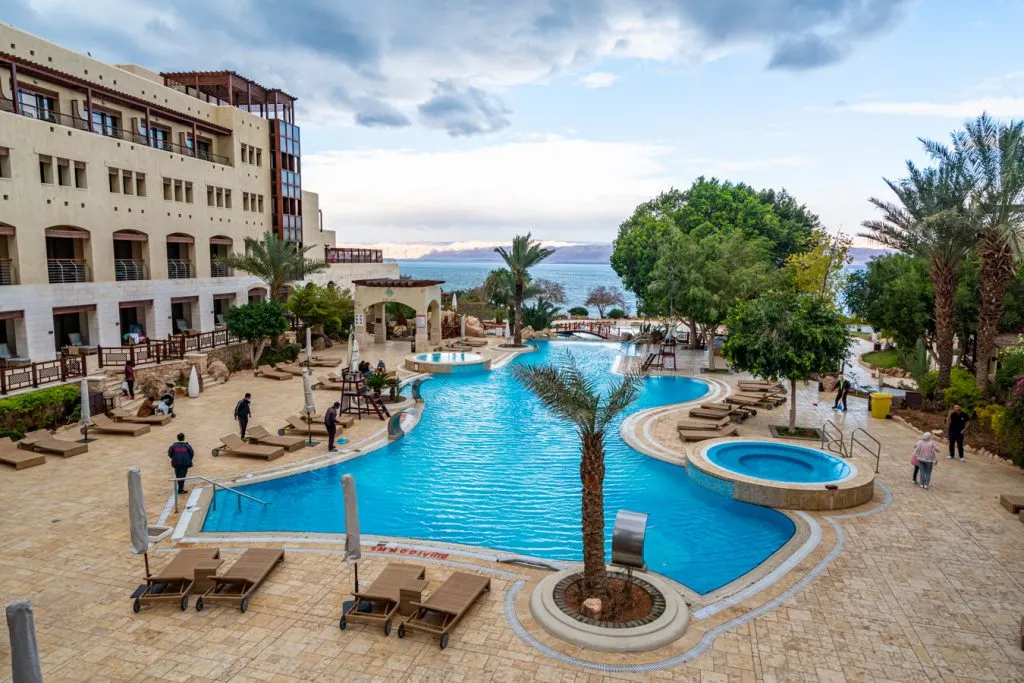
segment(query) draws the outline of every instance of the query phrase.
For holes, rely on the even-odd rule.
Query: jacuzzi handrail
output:
[[[821,433],[821,443],[820,447],[822,451],[828,451],[826,445],[838,444],[839,448],[838,454],[842,457],[850,457],[853,453],[848,453],[845,446],[844,441],[845,436],[843,431],[831,420],[825,420],[822,426]],[[839,435],[836,437],[829,436],[828,429],[830,426]]]
[[[879,441],[863,428],[857,427],[851,434],[849,452],[852,457],[854,443],[857,443],[867,450],[876,457],[876,461],[875,474],[879,472],[881,446]],[[873,442],[875,447],[874,450],[866,443],[857,439],[858,432],[861,433]]]

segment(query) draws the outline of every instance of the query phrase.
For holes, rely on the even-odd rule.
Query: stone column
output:
[[[365,347],[367,346],[369,339],[367,332],[365,321],[365,309],[357,300],[354,311],[355,317],[354,334],[359,343],[361,348],[365,351]]]
[[[430,329],[430,339],[436,344],[440,344],[442,341],[442,313],[439,304],[438,307],[431,312],[429,321]]]
[[[428,334],[428,329],[426,324],[420,327],[420,316],[424,317],[424,324],[426,321],[427,311],[417,311],[417,315],[413,323],[415,326],[415,352],[420,353],[429,351]]]
[[[378,344],[386,344],[386,305],[383,303],[374,304],[373,310],[374,324],[374,342]]]

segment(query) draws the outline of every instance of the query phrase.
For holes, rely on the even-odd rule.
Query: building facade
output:
[[[76,344],[114,346],[142,337],[155,339],[186,330],[211,331],[221,324],[228,307],[266,296],[262,283],[248,275],[234,273],[218,264],[218,257],[245,249],[243,240],[271,230],[283,239],[311,247],[310,256],[320,258],[335,244],[334,232],[322,231],[317,195],[301,189],[301,139],[294,118],[294,98],[231,72],[178,72],[158,74],[135,65],[108,65],[0,23],[0,345],[0,354],[40,361],[53,359],[66,347]],[[351,268],[333,269],[336,279],[351,279]]]

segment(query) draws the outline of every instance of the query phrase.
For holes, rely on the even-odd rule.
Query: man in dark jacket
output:
[[[325,412],[324,423],[328,433],[328,446],[329,452],[336,452],[335,441],[337,422],[337,415],[340,408],[340,402],[336,402]]]
[[[840,375],[837,385],[837,392],[834,406],[834,410],[839,408],[841,402],[843,411],[848,411],[847,398],[851,388],[850,382],[842,375]]]
[[[247,424],[251,415],[251,393],[246,393],[243,398],[236,405],[234,416],[240,427],[240,436],[244,441],[247,428]]]
[[[190,444],[186,443],[184,433],[177,434],[177,442],[170,446],[168,453],[175,476],[178,480],[178,494],[185,493],[185,481],[189,468],[193,465],[194,451]]]

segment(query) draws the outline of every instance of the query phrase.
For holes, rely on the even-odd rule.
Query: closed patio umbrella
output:
[[[460,316],[460,338],[463,342],[466,336],[465,329],[465,316]]]
[[[358,562],[361,557],[360,533],[356,493],[354,478],[351,474],[344,474],[341,479],[343,491],[346,536],[345,545],[345,561],[354,564],[354,572],[355,592],[358,592]]]
[[[313,357],[311,328],[308,325],[305,329],[305,347],[306,359],[307,363],[311,363]]]
[[[132,553],[137,554],[144,554],[146,577],[150,576],[148,561],[149,538],[147,517],[145,509],[140,470],[136,467],[128,468],[128,499],[131,545]]]
[[[35,636],[34,621],[30,601],[17,601],[8,604],[5,609],[10,639],[12,678],[13,683],[42,683],[42,677],[38,649]]]
[[[453,292],[452,296],[451,305],[451,310],[456,311],[457,311],[457,297],[455,293]]]
[[[307,419],[308,437],[307,446],[317,445],[312,441],[311,430],[311,417],[316,411],[309,371],[309,367],[302,367],[302,374],[303,387],[305,407],[304,408]]]
[[[351,371],[356,372],[360,357],[360,348],[358,340],[353,329],[350,333],[349,341],[350,353],[350,360],[349,367]]]
[[[81,443],[89,443],[95,439],[88,439],[88,428],[91,423],[91,409],[89,395],[88,379],[82,378],[80,386],[80,396],[81,400],[80,415],[80,420],[83,426],[83,432],[84,438],[79,441]]]
[[[505,323],[504,334],[507,342],[511,336],[511,332],[510,330],[509,323],[506,319]]]

